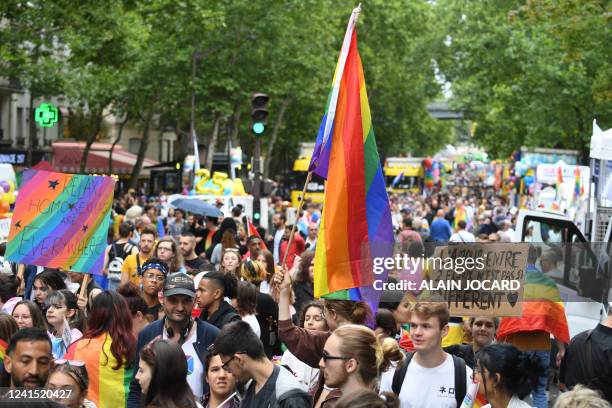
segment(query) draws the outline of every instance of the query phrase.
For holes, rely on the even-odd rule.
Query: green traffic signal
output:
[[[259,135],[263,134],[265,129],[265,127],[264,123],[260,122],[255,122],[257,123],[253,123],[252,130],[254,134]]]

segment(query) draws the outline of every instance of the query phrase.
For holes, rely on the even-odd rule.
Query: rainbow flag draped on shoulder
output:
[[[503,339],[507,336],[520,332],[527,332],[537,330],[543,330],[553,335],[556,339],[568,344],[570,340],[569,330],[562,300],[558,289],[554,280],[536,269],[533,265],[529,265],[526,271],[523,302],[523,312],[522,317],[505,317],[501,320],[497,335],[498,339]]]
[[[380,294],[372,286],[375,279],[386,280],[387,270],[375,277],[372,270],[372,260],[377,257],[392,256],[394,239],[388,198],[372,125],[362,65],[357,46],[356,22],[360,11],[358,7],[352,13],[344,39],[325,113],[318,134],[309,170],[326,179],[324,207],[319,229],[318,242],[316,248],[314,272],[314,297],[325,297],[338,299],[367,300],[375,311]]]
[[[64,359],[84,361],[90,381],[87,397],[92,402],[98,407],[114,407],[121,408],[127,406],[127,399],[129,392],[129,386],[134,373],[134,369],[123,364],[119,369],[114,369],[118,362],[111,352],[112,340],[109,333],[106,333],[94,338],[83,338],[72,344],[65,355]]]

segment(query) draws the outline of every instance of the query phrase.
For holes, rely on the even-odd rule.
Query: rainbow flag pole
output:
[[[381,293],[373,288],[375,280],[386,281],[388,270],[384,269],[375,277],[372,266],[375,258],[392,257],[394,240],[389,202],[373,130],[362,64],[357,47],[356,23],[361,10],[359,5],[351,14],[334,75],[325,113],[320,126],[309,170],[326,180],[324,206],[319,228],[318,243],[315,254],[314,295],[318,298],[323,297],[350,300],[366,300],[375,312]]]
[[[296,222],[293,224],[286,250],[282,260],[281,267],[281,271],[285,267],[287,256],[292,243],[293,242],[297,226],[297,219]],[[305,198],[306,192],[307,187],[310,182],[312,175],[312,171],[308,171],[302,193],[300,198],[300,202],[297,211],[299,217],[299,210],[303,207],[303,203]]]

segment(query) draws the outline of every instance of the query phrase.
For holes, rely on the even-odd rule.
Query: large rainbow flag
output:
[[[502,339],[509,335],[519,332],[525,332],[538,330],[542,330],[552,334],[556,339],[568,344],[570,339],[568,326],[563,304],[557,287],[555,281],[530,265],[526,270],[523,303],[523,313],[522,317],[504,317],[501,321],[497,334],[498,339]]]
[[[7,259],[15,262],[87,273],[102,274],[104,255],[109,224],[115,181],[112,177],[70,174],[33,170],[27,170],[24,174],[13,214],[6,252]]]
[[[129,387],[133,374],[133,368],[127,368],[124,364],[118,370],[112,369],[117,365],[117,361],[111,352],[112,338],[107,334],[103,334],[95,338],[87,339],[83,338],[71,345],[63,358],[70,360],[77,360],[85,363],[90,382],[88,390],[87,399],[91,401],[98,407],[126,407],[129,391]]]
[[[324,206],[319,228],[318,241],[315,254],[314,297],[329,297],[338,299],[367,300],[375,310],[381,293],[371,288],[375,277],[372,271],[372,258],[392,256],[394,239],[388,198],[372,125],[362,65],[357,47],[356,20],[361,9],[357,8],[352,13],[345,36],[323,119],[318,134],[309,170],[326,179]],[[379,275],[376,279],[386,280],[386,271]]]

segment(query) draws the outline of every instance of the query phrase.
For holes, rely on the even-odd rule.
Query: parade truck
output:
[[[400,193],[413,192],[418,193],[423,185],[424,172],[422,164],[424,158],[390,157],[385,160],[383,170],[385,178],[385,183],[389,192]]]
[[[300,143],[298,158],[294,162],[292,170],[293,170],[292,176],[290,180],[290,188],[291,204],[293,208],[298,208],[307,177],[308,169],[314,149],[315,143]],[[324,180],[317,175],[313,174],[310,181],[306,187],[306,191],[305,198],[310,200],[315,203],[323,203],[324,199]]]
[[[519,210],[514,241],[519,242],[528,242],[538,245],[542,251],[555,251],[560,259],[555,269],[548,275],[555,279],[565,306],[571,335],[594,328],[597,323],[607,316],[607,309],[611,306],[612,256],[612,128],[603,133],[594,120],[590,154],[590,179],[587,186],[586,222],[582,223],[574,217],[571,218],[559,212],[536,210]]]
[[[453,167],[452,161],[447,158],[437,158],[431,159],[419,157],[390,157],[385,160],[383,171],[388,192],[395,193],[405,193],[409,192],[418,193],[424,188],[430,188],[434,185],[438,185],[440,181],[444,179],[446,174],[452,171]],[[430,167],[426,167],[428,162]],[[434,171],[437,167],[438,171]],[[433,169],[431,168],[433,163]]]
[[[609,224],[603,241],[595,242],[588,240],[573,220],[564,215],[548,211],[520,210],[518,214],[514,242],[528,242],[539,248],[541,254],[550,251],[556,253],[559,260],[555,269],[546,274],[556,281],[562,299],[564,303],[571,336],[590,329],[607,316],[607,309],[612,299],[610,295],[611,267],[610,256],[612,248],[611,234],[612,230]]]

